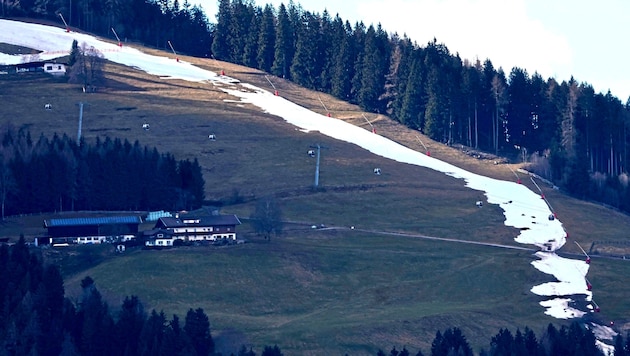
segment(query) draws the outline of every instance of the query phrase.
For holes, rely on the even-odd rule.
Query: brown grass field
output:
[[[29,128],[33,138],[58,134],[77,135],[79,103],[85,103],[82,135],[87,141],[105,137],[128,139],[175,155],[176,159],[197,158],[203,168],[207,201],[228,202],[235,196],[245,197],[246,203],[222,206],[222,212],[247,217],[252,212],[255,199],[273,194],[281,203],[286,220],[300,223],[408,233],[513,245],[517,230],[503,226],[502,211],[496,206],[475,207],[476,200],[484,200],[482,193],[465,188],[464,182],[428,169],[395,162],[372,154],[352,144],[337,141],[315,132],[303,133],[279,118],[262,112],[259,108],[237,102],[213,84],[163,79],[110,62],[105,67],[106,83],[95,93],[84,94],[79,86],[39,74],[0,77],[0,123]],[[511,257],[523,265],[510,273],[519,299],[534,305],[515,311],[498,297],[499,310],[489,310],[481,298],[467,303],[470,291],[444,285],[434,292],[416,278],[394,277],[396,269],[373,280],[375,271],[367,263],[349,271],[309,248],[309,242],[341,260],[346,247],[348,255],[359,255],[356,242],[346,230],[326,233],[304,230],[298,225],[288,225],[286,234],[267,244],[249,243],[242,254],[223,252],[211,269],[248,258],[269,266],[252,271],[262,282],[240,270],[231,280],[202,279],[207,284],[221,283],[232,295],[217,293],[207,296],[177,295],[177,302],[169,300],[176,291],[164,288],[164,284],[179,280],[196,268],[183,262],[204,253],[192,251],[161,253],[180,266],[165,275],[167,280],[151,277],[149,282],[135,274],[126,279],[107,271],[135,268],[162,268],[164,262],[126,265],[132,257],[145,258],[139,250],[122,259],[85,251],[53,258],[63,262],[69,296],[76,292],[77,281],[89,273],[114,304],[125,294],[137,293],[150,306],[183,316],[190,300],[202,305],[221,331],[228,334],[232,326],[247,333],[252,344],[277,343],[296,353],[316,354],[319,346],[336,353],[346,349],[360,353],[374,350],[374,343],[386,349],[393,342],[427,348],[425,343],[411,343],[413,329],[428,339],[437,329],[465,324],[465,332],[478,347],[501,327],[541,326],[557,320],[546,317],[525,286],[545,277],[528,265],[528,253],[501,252],[481,247],[462,247],[444,243],[415,242],[406,247],[407,239],[393,238],[387,240],[401,245],[389,255],[382,255],[384,238],[365,234],[366,256],[395,263],[406,250],[420,260],[424,250],[430,250],[435,261],[446,260],[438,267],[409,261],[409,268],[439,268],[446,273],[448,283],[474,285],[479,275],[489,276],[491,290],[508,281],[496,274],[496,270],[509,270]],[[276,77],[270,77],[281,96],[324,115],[323,101],[333,116],[369,130],[363,114],[372,121],[377,133],[424,153],[418,137],[429,147],[432,156],[479,174],[506,180],[516,179],[507,165],[471,158],[460,150],[440,144],[381,115],[362,112],[359,108],[325,94],[307,90]],[[626,241],[630,225],[630,217],[593,203],[577,200],[543,185],[546,194],[571,237],[563,252],[579,253],[573,239],[587,248],[595,240]],[[263,274],[279,269],[287,272],[296,283],[289,286],[332,308],[326,311],[293,304],[291,313],[274,306],[274,300],[284,304],[283,297],[266,289],[258,293],[271,293],[273,299],[253,295],[242,298],[263,298],[257,309],[233,308],[225,301],[241,291],[232,284],[280,283],[281,279],[267,279]],[[606,316],[622,327],[626,323],[629,305],[623,294],[628,267],[624,262],[595,259],[589,275],[594,285],[605,286],[597,303],[608,306]],[[272,91],[264,73],[229,63],[182,56],[183,60]],[[36,216],[10,217],[0,224],[0,235],[15,238],[22,233],[28,238],[46,233],[41,222],[50,216],[71,216],[76,212],[48,213]],[[434,302],[409,306],[414,297],[404,294],[398,308],[390,288],[418,288],[432,297]],[[320,189],[312,190],[315,161],[305,153],[314,143],[328,147],[322,151]],[[334,297],[336,283],[359,286],[371,297],[353,302],[359,296],[340,291],[341,305]],[[327,328],[327,312],[334,321],[342,320],[352,332],[345,334]],[[299,338],[289,330],[311,333],[302,347],[287,341]],[[390,332],[356,325],[375,322],[380,316],[387,321],[379,326]],[[246,223],[240,231],[255,242],[260,242]],[[476,327],[467,319],[493,315]],[[315,340],[323,335],[336,340],[325,346]],[[451,258],[461,259],[475,273],[468,271]],[[329,279],[335,282],[323,289],[318,282]],[[275,259],[268,261],[259,255],[267,251]],[[84,256],[87,262],[70,261],[73,256]],[[381,167],[383,175],[372,174],[373,167]],[[416,311],[425,317],[408,320]],[[362,277],[370,281],[368,286],[356,281]],[[456,277],[448,271],[461,271],[463,277]],[[306,326],[327,331],[321,335]],[[45,103],[51,103],[54,110],[44,110]],[[208,140],[208,134],[216,134],[216,141]],[[143,131],[142,123],[149,123],[151,128]],[[525,176],[522,182],[535,189]],[[424,277],[440,285],[429,274]],[[265,314],[271,321],[259,321]],[[334,348],[331,344],[351,346]],[[338,273],[348,273],[347,280]],[[161,55],[166,53],[143,49]],[[298,298],[290,292],[288,298]]]

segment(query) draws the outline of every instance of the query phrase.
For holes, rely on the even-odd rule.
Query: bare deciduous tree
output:
[[[73,83],[82,84],[84,92],[93,92],[98,84],[102,84],[104,77],[102,70],[105,61],[102,53],[92,46],[88,46],[86,43],[82,43],[76,56],[76,62],[70,67],[70,77],[69,82]]]
[[[258,201],[254,212],[251,216],[253,226],[256,232],[261,235],[266,239],[270,241],[271,235],[273,234],[277,236],[281,234],[283,226],[282,219],[282,212],[280,207],[276,200],[272,197],[267,197],[261,199]]]

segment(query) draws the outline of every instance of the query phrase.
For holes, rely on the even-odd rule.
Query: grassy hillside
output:
[[[276,343],[289,355],[306,354],[375,354],[377,349],[406,345],[409,350],[428,352],[436,330],[459,326],[475,348],[488,347],[489,339],[501,328],[508,327],[513,330],[527,326],[540,333],[549,322],[560,323],[543,315],[538,302],[542,299],[529,292],[530,286],[550,280],[529,265],[531,252],[430,241],[409,237],[387,237],[356,231],[295,231],[269,243],[259,242],[223,248],[202,247],[155,251],[136,251],[107,260],[95,267],[67,279],[68,294],[77,296],[81,279],[88,275],[93,277],[111,305],[120,305],[122,296],[136,294],[148,307],[183,315],[191,305],[202,307],[208,313],[218,344],[233,344],[232,350],[241,344],[253,344],[255,348]],[[597,261],[592,278],[601,282],[612,281],[609,286],[597,285],[597,300],[606,307],[606,315],[623,315],[629,304],[618,297],[630,292],[627,283],[613,283],[620,274],[630,272],[626,263],[609,261],[603,266]]]
[[[550,279],[530,266],[531,252],[379,235],[364,230],[394,231],[513,245],[517,231],[504,226],[500,208],[486,204],[481,210],[474,205],[484,195],[464,187],[464,182],[427,169],[385,160],[351,144],[339,142],[316,133],[304,133],[253,106],[240,104],[212,84],[160,79],[121,65],[109,64],[105,67],[107,81],[97,93],[84,94],[79,87],[42,75],[2,76],[0,115],[1,122],[29,128],[35,140],[40,134],[77,134],[78,102],[86,103],[82,135],[90,141],[98,137],[121,137],[173,153],[177,159],[197,157],[205,173],[207,200],[227,203],[241,196],[246,203],[224,205],[221,211],[247,217],[252,211],[255,198],[273,194],[279,200],[288,221],[344,227],[355,226],[356,230],[308,230],[293,228],[269,243],[258,241],[246,224],[239,231],[255,243],[220,249],[204,247],[163,251],[135,251],[116,257],[108,246],[69,249],[66,256],[52,256],[63,262],[68,295],[76,295],[80,279],[89,274],[114,308],[129,294],[137,294],[150,307],[183,316],[188,308],[202,306],[210,318],[215,335],[224,344],[279,344],[286,354],[375,354],[376,347],[389,348],[393,345],[426,352],[437,330],[458,325],[477,348],[485,345],[500,327],[530,327],[537,332],[549,322],[560,322],[544,315],[537,298],[528,289]],[[572,238],[587,247],[595,240],[625,241],[630,218],[594,204],[578,201],[545,187],[546,194]],[[379,115],[366,113],[379,134],[423,152],[418,136],[429,146],[432,155],[477,173],[508,180],[515,178],[506,165],[474,159],[457,150],[434,142]],[[630,305],[626,298],[628,286],[623,277],[629,273],[627,262],[595,258],[589,274],[596,300],[604,312],[597,316],[623,327]],[[358,107],[298,87],[277,78],[271,78],[282,96],[323,114],[322,99],[333,115],[370,130]],[[213,60],[181,58],[261,87],[270,87],[262,72]],[[8,218],[0,228],[0,236],[42,234],[42,216]],[[322,151],[321,190],[312,190],[315,162],[305,152],[318,142],[328,148]],[[579,252],[571,240],[562,251]],[[379,166],[384,174],[376,176],[371,171]],[[148,132],[141,128],[145,121],[152,126]],[[207,140],[210,133],[216,134],[217,141]],[[52,103],[52,111],[44,110],[45,103]]]

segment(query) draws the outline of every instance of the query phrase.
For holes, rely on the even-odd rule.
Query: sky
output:
[[[283,98],[281,93],[272,93],[272,88],[260,88],[195,66],[167,55],[163,57],[148,54],[127,46],[119,47],[115,44],[103,42],[89,35],[70,32],[60,28],[0,19],[0,41],[55,53],[41,53],[40,59],[59,57],[58,49],[65,47],[75,39],[100,51],[106,59],[147,72],[165,80],[176,79],[206,83],[232,95],[238,100],[226,100],[226,103],[240,106],[244,103],[252,104],[262,111],[279,117],[296,127],[306,135],[310,132],[317,132],[335,139],[352,143],[379,156],[400,162],[429,168],[464,181],[468,188],[484,192],[488,203],[497,205],[503,210],[505,226],[515,227],[520,233],[514,237],[505,237],[522,244],[540,247],[531,265],[541,272],[552,276],[557,280],[532,286],[531,292],[541,297],[540,305],[544,308],[544,313],[559,320],[577,318],[594,311],[597,306],[593,300],[593,291],[588,290],[586,276],[591,265],[583,259],[571,259],[558,256],[555,251],[560,249],[567,243],[567,234],[559,218],[549,219],[553,212],[541,195],[516,181],[503,181],[472,173],[421,152],[416,151],[379,135],[371,130],[311,111]],[[616,335],[610,327],[592,324],[605,339]],[[24,58],[0,54],[0,63],[21,63]],[[365,169],[367,174],[373,174],[373,167],[356,167],[356,169]],[[550,244],[552,251],[547,251],[546,244]],[[573,300],[580,304],[572,307]]]
[[[337,14],[352,24],[361,20],[367,25],[380,23],[385,31],[405,34],[418,44],[423,46],[434,38],[447,46],[452,53],[459,53],[461,57],[472,61],[490,59],[496,68],[502,67],[507,76],[513,67],[525,68],[531,76],[536,71],[546,79],[552,77],[561,82],[569,80],[572,76],[579,82],[586,82],[593,86],[596,92],[610,92],[625,104],[630,97],[630,67],[627,63],[630,56],[630,47],[627,43],[627,17],[630,12],[630,1],[618,0],[381,0],[293,0],[305,10],[321,14],[326,9],[333,17]],[[191,4],[199,4],[204,8],[210,22],[215,23],[218,0],[189,0]],[[288,4],[288,0],[255,0],[256,5],[263,6],[268,3],[277,8],[280,3]]]

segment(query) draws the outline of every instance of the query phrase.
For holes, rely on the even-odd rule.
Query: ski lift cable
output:
[[[122,42],[120,38],[117,33],[113,27],[111,27],[111,29],[115,36],[118,42],[118,46],[122,48]]]
[[[591,299],[591,303],[595,305],[595,311],[598,312],[600,311],[600,307],[599,306],[594,300],[595,299]]]
[[[269,82],[273,89],[276,90],[276,87],[275,86],[268,77],[269,76],[265,75],[265,79]]]
[[[170,40],[167,40],[168,43],[171,49],[175,56],[176,55],[177,57],[177,54],[175,50],[174,49],[174,48],[171,43]]]
[[[590,257],[577,241],[574,241],[575,243],[587,258],[590,259]]]
[[[374,132],[374,126],[372,124],[365,115],[365,114],[362,113],[362,115],[365,120],[370,126],[373,132]]]
[[[63,16],[64,15],[60,12],[58,13],[63,22],[65,26],[67,31],[69,30],[69,27]]]
[[[115,36],[118,42],[120,43],[121,41],[118,35],[113,27],[111,29]]]
[[[518,175],[512,168],[509,164],[507,165],[510,170],[515,176],[518,181],[520,181],[520,177]]]
[[[546,203],[553,214],[555,215],[555,212],[553,208],[549,202],[546,198],[542,190],[539,186],[535,181],[533,177],[530,177],[530,178],[532,182],[540,192],[541,196]]]
[[[425,150],[426,151],[428,152],[429,151],[427,147],[423,142],[419,136],[417,134],[416,137],[421,144]]]
[[[329,113],[329,111],[324,103],[321,98],[319,94],[318,93],[318,98],[321,104],[326,112]]]

